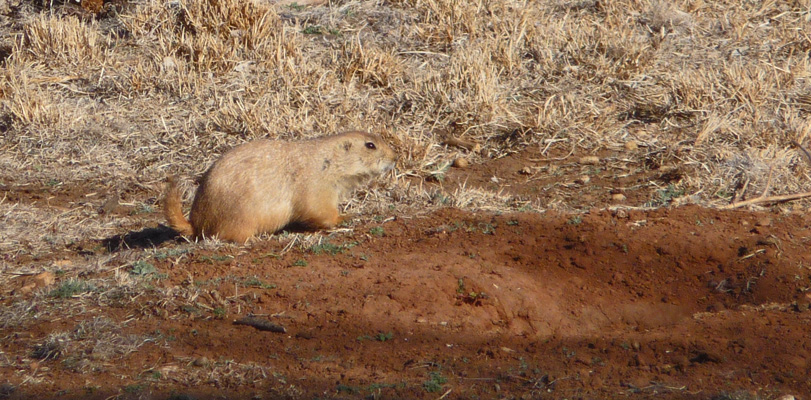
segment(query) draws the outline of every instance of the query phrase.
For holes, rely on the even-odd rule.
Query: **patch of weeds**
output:
[[[576,216],[572,216],[567,222],[568,225],[579,225],[581,222],[582,224],[582,217],[579,215],[574,215]]]
[[[447,378],[443,377],[439,371],[430,371],[429,374],[429,379],[423,382],[423,387],[427,392],[432,393],[438,392],[442,389],[442,385],[447,382]]]
[[[457,300],[463,303],[474,305],[481,305],[483,300],[488,298],[487,294],[483,292],[468,291],[466,288],[465,283],[463,278],[459,278],[457,283],[456,296]]]
[[[448,196],[444,194],[437,192],[435,192],[431,197],[431,202],[435,204],[442,205],[447,205],[451,204],[452,200],[451,197]]]
[[[303,29],[302,33],[307,34],[313,35],[318,34],[322,34],[323,32],[323,28],[319,25],[310,25]]]
[[[447,173],[450,169],[452,163],[445,163],[440,166],[435,170],[429,173],[427,178],[432,181],[439,182],[444,182]]]
[[[62,183],[61,181],[57,179],[51,178],[46,181],[46,185],[50,187],[54,187],[62,185]]]
[[[126,393],[138,393],[144,390],[146,385],[142,384],[132,384],[124,387],[123,390]]]
[[[82,280],[70,279],[63,282],[56,288],[52,290],[49,294],[51,297],[62,298],[69,298],[82,293],[91,292],[96,290],[96,287],[92,284]]]
[[[655,191],[654,199],[644,204],[645,207],[660,207],[667,206],[675,199],[684,195],[685,193],[684,189],[678,189],[674,184],[669,184],[666,188]]]
[[[278,286],[274,284],[269,284],[264,282],[255,276],[251,277],[245,278],[241,285],[243,287],[248,287],[266,289],[274,289]]]
[[[214,255],[210,256],[202,256],[200,257],[200,261],[205,262],[209,264],[213,264],[216,262],[224,262],[233,260],[234,256],[222,255]]]
[[[370,229],[369,232],[371,235],[380,237],[384,236],[385,232],[383,227],[374,227]]]
[[[198,315],[202,313],[201,312],[197,307],[190,305],[181,305],[180,310],[186,313],[194,315]]]
[[[336,388],[337,393],[357,394],[360,392],[359,388],[354,386],[350,386],[342,384],[338,384]]]
[[[362,253],[357,257],[363,261],[367,261],[369,260],[369,256],[364,253]]]
[[[515,226],[519,225],[519,221],[517,220],[509,220],[508,222],[507,220],[507,225],[511,226]]]
[[[206,286],[219,286],[224,279],[223,277],[219,277],[214,279],[206,280],[198,280],[194,281],[194,285],[197,286],[201,287]]]
[[[129,214],[132,215],[146,214],[153,213],[155,212],[155,208],[151,205],[144,203],[139,203],[135,209],[131,210]]]
[[[348,249],[354,247],[360,243],[356,242],[349,242],[344,244],[338,245],[333,244],[328,241],[311,246],[309,250],[314,254],[320,254],[324,253],[330,255],[334,255],[338,254],[343,253]]]
[[[291,265],[298,267],[306,267],[308,264],[306,260],[302,259],[298,259]]]
[[[303,5],[301,5],[296,2],[294,2],[287,6],[292,10],[297,11],[301,11],[306,7]]]
[[[371,392],[372,392],[376,391],[380,389],[391,388],[404,387],[404,384],[400,384],[378,383],[372,383],[365,389]]]
[[[369,341],[373,340],[376,341],[385,342],[393,339],[393,332],[388,332],[384,333],[380,332],[372,336],[368,335],[363,335],[358,337],[357,340],[358,342],[369,340]]]
[[[733,196],[733,193],[727,192],[728,191],[721,189],[723,190],[720,190],[714,195],[718,198],[724,200],[731,200]]]
[[[218,307],[213,310],[213,312],[214,316],[219,319],[221,319],[225,317],[226,315],[226,311],[225,309],[221,307]]]
[[[155,253],[153,256],[156,260],[164,260],[170,257],[175,257],[189,253],[191,251],[187,249],[168,249],[168,250]]]
[[[133,264],[129,271],[130,275],[149,279],[153,278],[164,279],[168,275],[159,273],[156,267],[152,264],[148,262],[143,260],[139,260]]]
[[[489,223],[479,222],[478,227],[483,234],[494,234],[496,226],[495,224]]]
[[[260,255],[260,256],[253,259],[252,260],[253,263],[256,264],[260,263],[262,259],[268,258],[272,258],[277,259],[281,257],[279,254],[274,253],[270,252],[271,253],[267,253]]]

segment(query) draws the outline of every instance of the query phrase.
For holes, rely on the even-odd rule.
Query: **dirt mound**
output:
[[[336,234],[301,250],[285,251],[284,243],[263,240],[247,250],[237,247],[185,252],[170,244],[150,262],[165,276],[136,302],[121,302],[117,308],[84,312],[77,320],[49,322],[30,327],[30,336],[14,335],[15,327],[5,327],[4,354],[27,354],[52,331],[77,329],[74,324],[104,315],[118,322],[123,334],[156,337],[117,363],[104,364],[90,375],[80,375],[99,398],[115,394],[157,396],[174,392],[200,397],[211,392],[229,396],[312,397],[434,398],[448,392],[446,398],[496,397],[503,398],[585,398],[639,395],[672,398],[753,397],[808,392],[809,353],[805,347],[805,327],[810,318],[807,296],[809,255],[804,250],[811,233],[805,216],[715,211],[696,207],[652,211],[597,211],[577,216],[550,213],[478,214],[446,209],[420,218],[401,218],[356,229],[354,234]],[[25,374],[13,373],[34,363],[48,370],[27,372],[51,381],[38,386],[77,397],[76,374],[64,362],[21,359],[3,366],[10,384],[20,385]],[[232,323],[248,314],[285,328],[286,333],[274,333]],[[35,395],[25,389],[11,394],[12,399]]]

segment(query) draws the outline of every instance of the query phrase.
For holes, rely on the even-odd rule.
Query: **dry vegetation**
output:
[[[762,193],[772,169],[771,194],[793,193],[808,188],[808,166],[794,142],[807,145],[809,133],[809,69],[809,1],[775,2],[632,1],[474,2],[418,1],[346,2],[313,7],[237,1],[109,2],[99,15],[73,6],[40,7],[38,3],[11,1],[3,4],[4,68],[0,77],[3,128],[0,178],[5,186],[82,186],[93,206],[107,195],[136,190],[147,193],[133,200],[152,205],[167,174],[196,177],[226,148],[257,137],[302,138],[360,127],[385,134],[402,154],[397,177],[374,194],[377,204],[425,207],[436,194],[405,179],[443,170],[456,150],[440,145],[447,133],[483,144],[473,162],[482,162],[530,146],[575,148],[581,153],[620,148],[631,140],[642,146],[631,160],[650,168],[677,164],[683,179],[678,183],[691,201],[710,205]],[[11,234],[0,240],[3,251],[18,251],[42,241],[68,242],[89,236],[103,237],[119,231],[124,222],[106,220],[88,206],[61,212],[2,201],[0,209]],[[519,207],[527,202],[487,193],[467,196],[464,190],[445,194],[458,206]],[[50,226],[60,235],[44,235],[23,228],[32,225]]]
[[[678,184],[691,201],[711,205],[763,193],[772,169],[771,194],[794,193],[808,188],[808,166],[794,142],[807,145],[810,130],[809,38],[805,30],[810,18],[808,1],[772,2],[558,1],[554,2],[432,1],[337,2],[315,7],[238,1],[109,2],[99,15],[72,6],[41,7],[39,3],[10,0],[2,5],[4,64],[0,77],[2,125],[0,178],[5,186],[78,186],[93,193],[87,205],[60,212],[3,201],[0,208],[8,233],[0,241],[3,251],[20,251],[48,240],[63,244],[86,237],[106,237],[140,221],[105,220],[94,212],[98,202],[115,193],[141,191],[132,201],[152,205],[167,174],[197,177],[222,150],[257,137],[302,138],[360,127],[385,134],[402,154],[397,177],[373,195],[386,205],[425,207],[436,194],[405,179],[430,175],[447,167],[455,150],[442,146],[442,135],[450,134],[482,143],[482,151],[470,156],[478,163],[532,146],[573,148],[580,153],[620,148],[631,140],[642,145],[631,161],[649,168],[676,164],[683,178]],[[527,202],[475,192],[472,201],[463,191],[445,194],[458,206],[520,207]],[[59,235],[45,235],[24,228],[43,224]]]
[[[0,7],[0,185],[1,189],[58,188],[83,200],[51,208],[48,198],[34,203],[0,197],[0,261],[3,271],[30,272],[42,267],[15,263],[20,256],[37,256],[87,239],[101,239],[156,225],[155,205],[167,174],[188,177],[188,187],[224,149],[255,138],[305,138],[352,129],[365,129],[383,134],[401,154],[396,174],[358,195],[346,210],[384,217],[446,205],[483,210],[544,209],[547,205],[496,191],[470,187],[450,188],[426,184],[421,179],[444,171],[460,150],[442,145],[447,134],[482,144],[481,150],[467,156],[478,164],[532,147],[584,154],[623,150],[633,140],[640,148],[622,157],[635,168],[675,167],[681,179],[675,182],[687,201],[715,207],[763,194],[788,194],[810,190],[809,163],[798,146],[811,147],[811,0],[774,1],[630,0],[604,1],[423,0],[337,1],[315,6],[239,0],[107,1],[99,14],[70,4],[15,0],[1,0]],[[64,352],[99,351],[103,361],[128,352],[150,338],[116,338],[111,348],[87,350],[87,335],[114,335],[107,321],[97,320],[84,331],[58,333],[42,347]],[[103,305],[109,296],[132,286],[120,273],[91,290],[82,301]],[[74,265],[74,271],[117,271],[144,257],[142,253],[121,255],[111,267],[101,258]],[[0,312],[0,326],[14,325],[35,317],[27,300]],[[99,210],[110,199],[132,207],[131,216],[112,215]],[[195,293],[164,293],[167,301],[195,299]],[[320,236],[305,235],[296,238],[307,247]],[[42,292],[31,302],[52,301],[53,294]],[[211,369],[244,368],[212,364]],[[789,205],[804,211],[806,201]]]

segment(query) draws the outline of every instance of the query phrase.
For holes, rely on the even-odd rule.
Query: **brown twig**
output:
[[[454,137],[449,134],[443,138],[443,142],[447,145],[451,146],[460,147],[472,152],[477,152],[482,149],[480,144],[470,141]]]
[[[256,317],[248,316],[234,321],[234,325],[244,325],[251,326],[259,330],[263,331],[267,331],[279,333],[286,333],[286,329],[282,326],[278,325],[266,320],[257,318]]]
[[[799,148],[805,156],[808,163],[811,164],[811,153],[806,149],[799,143],[793,140],[790,142],[795,146]]]
[[[804,193],[799,193],[787,195],[771,196],[760,196],[756,198],[748,200],[733,203],[720,207],[722,209],[732,209],[749,205],[761,203],[767,203],[784,202],[796,200],[804,198],[811,197],[811,192],[802,192]]]

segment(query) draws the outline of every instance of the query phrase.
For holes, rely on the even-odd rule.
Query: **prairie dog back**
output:
[[[193,202],[190,221],[186,221],[180,210],[179,192],[171,179],[164,202],[165,212],[169,225],[182,234],[198,237],[217,237],[223,240],[242,242],[259,233],[273,233],[292,223],[298,223],[314,229],[330,228],[341,222],[338,210],[339,202],[344,199],[359,185],[393,168],[396,158],[394,151],[377,135],[356,131],[300,141],[257,140],[240,145],[228,151],[210,167],[204,175]]]

